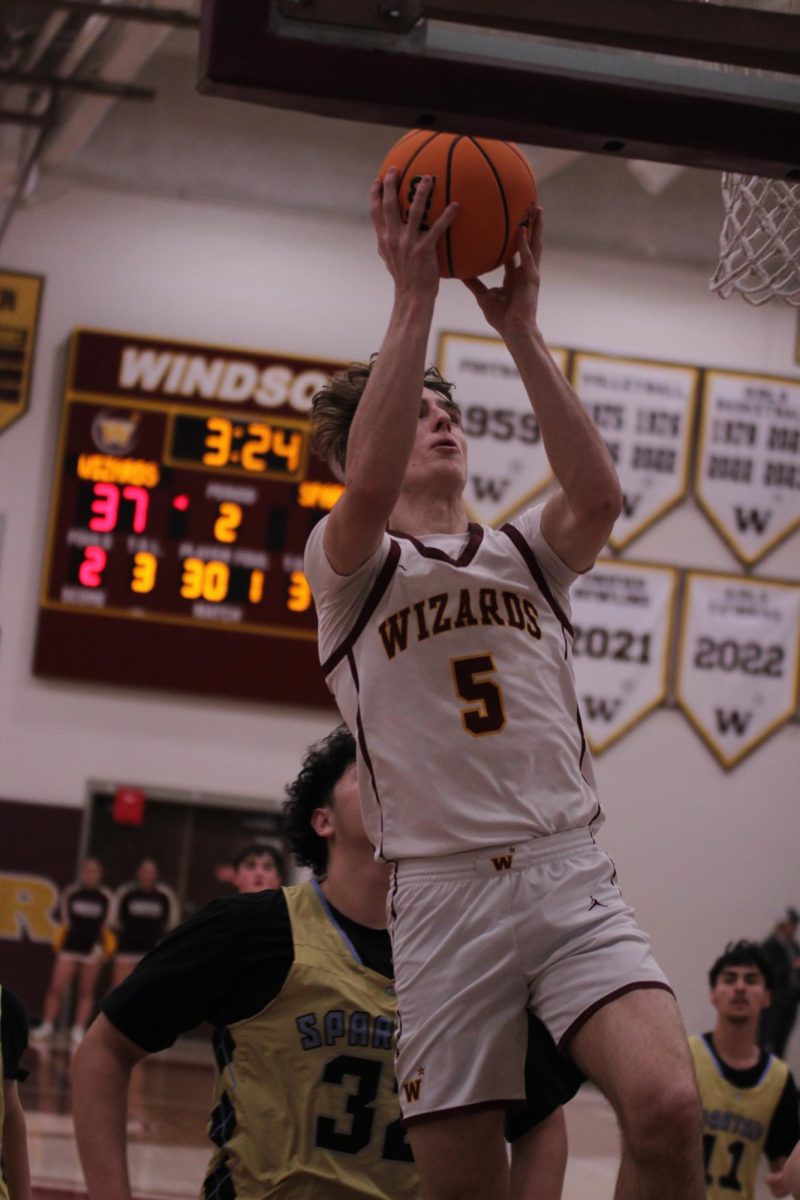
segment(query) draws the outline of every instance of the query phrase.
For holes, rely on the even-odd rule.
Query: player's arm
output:
[[[560,487],[544,506],[541,522],[543,536],[560,559],[574,571],[588,570],[605,543],[621,508],[621,491],[613,461],[599,433],[580,400],[551,357],[536,322],[542,247],[542,214],[537,210],[530,242],[521,230],[518,249],[519,262],[511,262],[506,269],[502,286],[490,289],[478,279],[467,281],[489,323],[502,336],[518,370],[537,419],[551,467]]]
[[[16,1080],[3,1079],[4,1116],[2,1134],[3,1165],[7,1181],[10,1200],[31,1200],[31,1188],[24,1112],[19,1098]]]
[[[767,1178],[767,1182],[774,1196],[779,1197],[791,1196],[795,1200],[800,1200],[800,1141],[786,1160],[770,1162],[770,1172]]]
[[[143,959],[129,978],[103,998],[101,1015],[91,1024],[72,1061],[73,1108],[78,1148],[91,1200],[131,1200],[126,1150],[127,1099],[133,1066],[148,1054],[172,1045],[179,1035],[205,1019],[220,990],[224,989],[231,974],[223,969],[226,950],[232,939],[225,904],[216,904],[195,915]]]
[[[339,575],[351,575],[377,550],[399,494],[419,418],[427,346],[439,282],[436,242],[455,216],[458,206],[450,205],[427,232],[419,231],[432,184],[429,178],[418,186],[406,224],[401,219],[397,203],[396,174],[388,174],[383,185],[376,179],[370,193],[370,210],[378,241],[378,250],[394,282],[394,302],[388,327],[352,423],[348,441],[344,492],[325,525],[324,548],[329,563]]]
[[[0,1003],[0,1040],[3,1069],[3,1123],[0,1132],[3,1166],[8,1185],[10,1200],[31,1200],[31,1192],[25,1117],[18,1092],[17,1081],[25,1078],[26,1072],[20,1069],[20,1060],[28,1044],[28,1014],[18,995],[3,987]]]
[[[101,1013],[89,1028],[73,1059],[72,1074],[73,1109],[77,1144],[86,1182],[89,1200],[131,1200],[127,1161],[127,1100],[132,1069],[148,1053],[128,1039]]]
[[[783,1091],[772,1117],[765,1141],[764,1150],[769,1162],[770,1170],[767,1180],[773,1195],[780,1197],[791,1195],[800,1196],[800,1118],[798,1114],[798,1092],[791,1072],[787,1078]]]

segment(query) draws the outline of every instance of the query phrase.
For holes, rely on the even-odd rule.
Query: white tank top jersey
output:
[[[336,575],[322,548],[326,518],[316,524],[306,547],[305,570],[317,607],[321,666],[344,719],[357,740],[360,799],[367,832],[379,858],[392,861],[460,853],[588,826],[597,827],[602,820],[590,755],[583,733],[572,667],[572,636],[568,588],[577,577],[553,552],[540,532],[540,505],[499,529],[470,524],[468,534],[415,537],[389,531],[376,553],[351,576]]]

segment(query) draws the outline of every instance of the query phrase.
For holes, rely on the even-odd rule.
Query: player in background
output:
[[[255,840],[242,845],[232,857],[231,864],[233,868],[231,883],[240,894],[257,892],[262,890],[279,888],[285,880],[285,865],[282,857],[275,847],[266,842]]]
[[[695,1065],[702,1104],[705,1130],[703,1137],[707,1200],[727,1200],[734,1193],[744,1200],[754,1199],[757,1168],[762,1154],[767,1157],[773,1176],[780,1177],[788,1156],[800,1137],[797,1088],[786,1064],[758,1046],[758,1029],[762,1012],[770,1000],[771,969],[759,945],[742,940],[728,946],[709,971],[710,998],[717,1015],[714,1031],[690,1037],[690,1046]]]
[[[701,1200],[703,1193],[699,1105],[686,1038],[672,992],[618,887],[613,865],[594,842],[601,813],[579,711],[571,662],[570,585],[603,548],[622,505],[619,483],[608,451],[586,410],[550,357],[537,323],[542,237],[541,210],[519,236],[517,261],[508,265],[500,288],[467,282],[489,324],[505,342],[529,398],[559,487],[546,502],[498,530],[469,523],[466,511],[467,444],[450,386],[425,364],[439,282],[436,244],[457,212],[452,204],[428,229],[423,220],[433,181],[420,179],[405,223],[398,213],[395,170],[370,192],[379,252],[394,282],[394,302],[383,343],[369,367],[353,366],[314,398],[313,447],[345,476],[345,492],[308,538],[304,568],[316,602],[322,667],[347,725],[358,737],[360,794],[367,831],[379,857],[394,863],[389,912],[401,1028],[396,1065],[401,1101],[427,1200],[503,1199],[508,1185],[501,1110],[523,1097],[525,1008],[530,1008],[615,1107],[624,1139],[617,1200]],[[464,1045],[471,1046],[468,1072],[461,1069]]]
[[[94,1009],[96,987],[103,964],[105,940],[110,927],[112,893],[102,885],[103,867],[97,859],[88,858],[82,863],[78,880],[63,890],[59,908],[60,921],[54,940],[55,959],[43,1008],[43,1020],[31,1033],[34,1043],[51,1037],[70,984],[77,977],[78,989],[71,1035],[72,1044],[80,1042]]]
[[[205,1018],[215,1024],[216,1101],[208,1133],[216,1148],[204,1182],[203,1196],[338,1200],[418,1200],[418,1179],[401,1123],[393,1072],[395,1008],[389,938],[384,925],[388,866],[376,862],[361,821],[354,765],[356,747],[343,727],[310,750],[294,783],[288,788],[287,831],[297,863],[313,867],[314,879],[298,886],[222,899],[186,921],[148,956],[121,987],[107,997],[73,1062],[74,1107],[78,1142],[90,1200],[131,1200],[126,1164],[126,1098],[132,1066]],[[560,1059],[540,1028],[531,1034],[542,1038],[529,1118],[516,1117],[514,1200],[559,1200],[564,1169],[565,1136],[560,1104],[574,1094],[581,1078]],[[464,1070],[471,1050],[464,1047]]]
[[[128,977],[138,962],[177,924],[178,916],[177,898],[171,888],[159,881],[159,868],[152,858],[145,858],[137,868],[135,880],[123,885],[115,892],[111,921],[116,943],[112,972],[112,987],[116,987]]]
[[[20,1066],[20,1059],[28,1042],[28,1024],[27,1013],[19,998],[7,988],[0,986],[0,1066],[2,1070],[2,1092],[0,1099],[0,1200],[31,1200],[31,1191],[25,1117],[20,1100],[17,1085],[27,1074]]]

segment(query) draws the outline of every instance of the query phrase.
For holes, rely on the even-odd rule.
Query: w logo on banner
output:
[[[717,730],[722,734],[734,733],[740,736],[744,736],[753,715],[751,711],[742,713],[735,709],[727,710],[715,708],[715,715]]]
[[[753,508],[747,510],[737,505],[734,509],[736,526],[739,532],[743,533],[751,530],[758,534],[765,533],[773,514],[771,510],[763,511]]]
[[[724,767],[731,768],[784,725],[796,710],[800,685],[794,668],[800,649],[800,584],[704,572],[687,573],[680,638],[681,651],[676,689],[677,702],[701,737]]]

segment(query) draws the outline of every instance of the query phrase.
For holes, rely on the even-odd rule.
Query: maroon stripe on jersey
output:
[[[580,733],[581,743],[581,747],[579,761],[579,770],[582,766],[587,746],[579,705],[576,709],[576,715],[578,728]]]
[[[400,547],[397,542],[392,541],[385,561],[353,627],[345,639],[322,665],[323,675],[327,676],[342,660],[347,655],[367,624],[384,594],[396,570],[400,557]]]
[[[383,860],[383,812],[374,772],[366,742],[359,703],[356,714],[357,739],[362,758],[368,770],[374,795],[379,811],[381,835],[378,849],[379,855]],[[347,649],[347,658],[356,692],[359,693],[359,678],[356,663],[351,649]]]
[[[574,636],[573,628],[564,611],[554,596],[542,570],[531,548],[519,530],[511,524],[505,524],[499,531],[507,535],[515,546],[529,569],[538,587],[563,628],[570,636]]]
[[[457,559],[453,558],[445,552],[435,547],[429,547],[413,536],[398,531],[388,530],[389,534],[393,537],[398,537],[410,541],[421,556],[435,560],[445,562],[457,568],[467,567],[472,561],[483,539],[484,531],[482,526],[471,522],[468,527],[469,535],[466,545]]]

